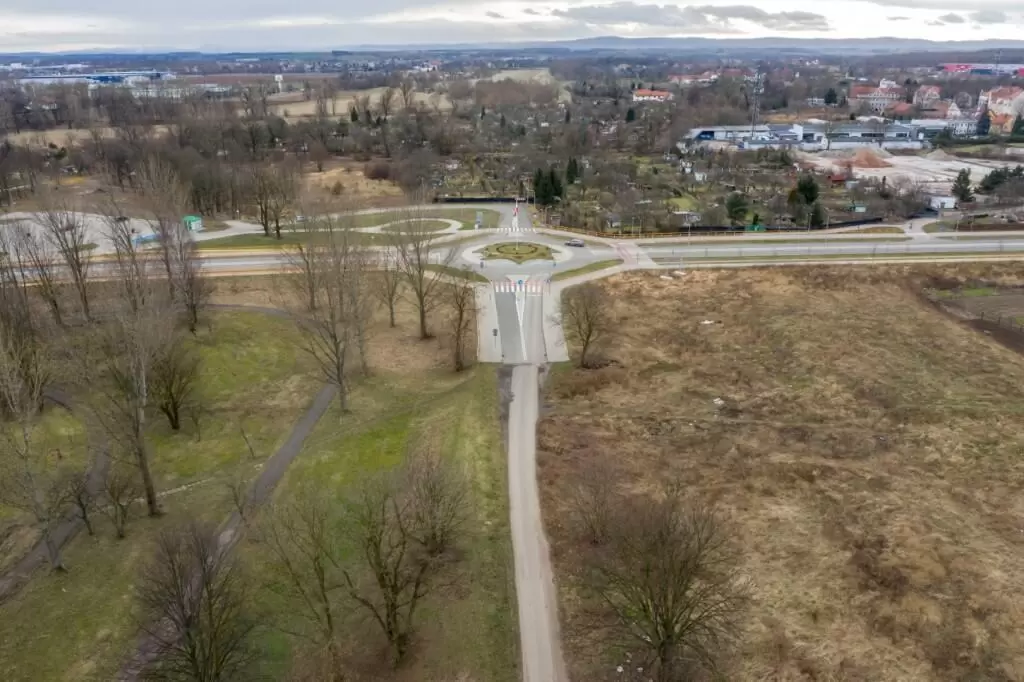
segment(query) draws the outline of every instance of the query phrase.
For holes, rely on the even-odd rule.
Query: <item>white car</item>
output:
[[[584,241],[577,238],[573,238],[566,241],[565,244],[566,246],[575,247],[584,247],[585,245]]]

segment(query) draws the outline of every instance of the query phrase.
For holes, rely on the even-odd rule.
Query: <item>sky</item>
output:
[[[536,41],[604,36],[649,37],[698,36],[720,38],[780,37],[843,38],[895,37],[955,40],[1024,39],[1024,0],[760,0],[755,6],[707,0],[694,4],[612,0],[380,0],[369,2],[350,0],[183,0],[165,1],[123,0],[0,0],[0,53],[26,51],[65,51],[98,49],[305,50],[342,49],[353,46]]]

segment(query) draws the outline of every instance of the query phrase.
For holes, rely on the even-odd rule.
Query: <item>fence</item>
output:
[[[1016,316],[1006,315],[981,311],[970,311],[983,321],[993,323],[1003,328],[1019,333],[1024,333],[1024,316]]]

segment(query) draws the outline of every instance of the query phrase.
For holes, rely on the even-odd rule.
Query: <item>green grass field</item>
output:
[[[460,544],[459,560],[424,603],[416,620],[414,657],[403,666],[405,675],[384,671],[372,679],[396,679],[438,682],[461,679],[512,682],[517,679],[517,638],[504,457],[498,415],[496,369],[482,366],[456,376],[444,369],[404,375],[379,373],[371,384],[360,386],[352,394],[352,411],[343,415],[333,408],[321,420],[276,494],[280,500],[313,486],[324,491],[341,506],[344,495],[364,477],[399,466],[410,444],[439,437],[443,456],[460,461],[472,480],[471,517],[464,540]],[[266,656],[260,668],[278,680],[285,674],[294,648],[303,642],[278,631],[265,631],[259,646]],[[381,645],[375,624],[363,621],[359,612],[348,608],[350,639],[363,648]],[[267,608],[272,620],[288,622],[302,607],[270,591],[257,597]],[[243,551],[252,556],[252,564],[268,570],[260,545],[251,542]]]
[[[285,438],[321,383],[304,354],[297,347],[298,335],[292,322],[256,312],[210,312],[208,327],[201,328],[196,342],[203,364],[201,391],[206,405],[198,432],[187,422],[179,433],[172,432],[163,416],[153,409],[149,424],[153,471],[159,491],[171,491],[161,499],[166,515],[158,520],[145,518],[142,504],[135,505],[136,519],[128,523],[128,539],[118,541],[109,522],[97,515],[97,537],[81,534],[64,550],[69,572],[63,575],[40,571],[18,595],[0,607],[0,679],[16,682],[34,680],[109,680],[134,641],[137,625],[132,591],[138,567],[147,555],[152,536],[175,520],[193,513],[220,522],[230,509],[226,483],[239,471],[254,476],[259,462],[249,462],[249,452],[242,435],[243,427],[260,462],[273,453]],[[73,439],[80,428],[67,416],[55,416],[54,430]]]

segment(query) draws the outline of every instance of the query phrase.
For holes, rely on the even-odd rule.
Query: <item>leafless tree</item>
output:
[[[169,295],[173,301],[177,293],[176,280],[176,267],[179,244],[184,240],[191,241],[182,221],[188,195],[188,188],[175,168],[169,163],[155,156],[150,155],[141,166],[139,176],[144,202],[148,208],[150,224],[156,236],[156,250],[162,263],[168,287]]]
[[[393,328],[396,326],[396,308],[401,292],[403,277],[402,270],[400,269],[397,256],[393,249],[388,249],[382,252],[378,266],[372,278],[373,290],[379,302],[387,307],[389,315],[389,326]]]
[[[79,298],[83,316],[87,320],[91,320],[88,277],[91,261],[91,244],[89,244],[85,217],[69,204],[62,203],[44,195],[40,215],[40,222],[50,243],[57,252],[66,267]]]
[[[718,671],[723,646],[737,633],[738,619],[746,600],[746,583],[737,571],[737,558],[726,525],[707,507],[685,505],[678,489],[657,500],[635,500],[618,506],[608,544],[589,555],[588,585],[597,593],[616,621],[618,633],[646,651],[654,680],[668,682],[691,678],[695,670]]]
[[[572,498],[572,504],[574,515],[582,533],[589,543],[596,546],[604,544],[609,538],[612,529],[617,496],[614,473],[607,467],[591,462],[582,472],[582,479],[574,491]]]
[[[197,387],[200,377],[200,358],[178,334],[173,334],[158,351],[153,361],[151,376],[151,386],[154,402],[158,408],[167,418],[172,430],[177,431],[181,428],[181,417],[184,410],[189,409],[197,393]]]
[[[117,537],[123,539],[126,535],[126,527],[131,514],[132,508],[136,502],[139,494],[139,488],[135,474],[124,465],[119,465],[112,468],[104,481],[102,499],[99,508],[111,521],[114,525]]]
[[[314,358],[326,379],[338,387],[341,409],[347,409],[347,362],[353,350],[358,350],[358,339],[363,303],[358,296],[368,297],[365,279],[367,275],[367,253],[355,240],[351,231],[339,225],[328,215],[312,217],[304,223],[301,243],[293,260],[303,273],[295,282],[300,288],[305,308],[294,315],[303,337],[303,349]]]
[[[417,607],[431,588],[430,578],[436,566],[412,535],[412,506],[409,497],[403,494],[393,477],[381,477],[362,484],[350,505],[349,522],[364,570],[357,574],[353,568],[344,570],[345,583],[350,597],[371,616],[381,629],[391,648],[395,665],[399,663],[406,653]]]
[[[271,511],[262,529],[261,538],[270,552],[274,578],[272,589],[301,605],[293,611],[305,621],[305,626],[294,634],[309,638],[327,649],[331,658],[330,679],[339,682],[344,679],[338,636],[345,608],[340,602],[346,588],[342,566],[345,560],[343,545],[344,534],[340,528],[341,520],[332,510],[329,498],[319,490],[305,490],[290,502],[277,505]]]
[[[62,284],[60,275],[59,254],[41,230],[32,227],[26,223],[16,223],[7,227],[0,238],[0,248],[5,252],[4,263],[10,273],[14,273],[25,283],[35,283],[39,295],[49,307],[55,324],[62,327],[64,322],[61,307],[61,296]]]
[[[71,504],[75,512],[83,523],[89,535],[94,535],[94,528],[92,524],[92,514],[96,507],[96,497],[90,487],[88,471],[83,470],[69,470],[62,475],[60,486],[62,491],[62,497]]]
[[[128,229],[116,228],[110,232],[116,249],[112,272],[115,281],[108,319],[96,330],[91,352],[81,354],[82,376],[94,386],[95,414],[114,440],[132,455],[139,472],[150,515],[160,515],[160,509],[151,469],[149,444],[146,435],[147,413],[151,400],[154,366],[173,334],[175,321],[169,301],[162,295],[149,276],[147,258],[139,251]]]
[[[408,112],[414,108],[415,104],[415,83],[412,79],[406,78],[399,85],[399,91],[403,108]]]
[[[567,290],[563,296],[563,315],[566,325],[566,330],[571,339],[580,346],[579,367],[583,368],[588,367],[588,353],[596,342],[607,332],[610,325],[607,297],[599,285],[592,283],[585,283]]]
[[[180,227],[176,241],[173,245],[172,260],[172,284],[176,294],[175,299],[184,310],[189,330],[193,335],[197,331],[200,317],[209,302],[214,287],[203,271],[196,242],[184,229]]]
[[[248,604],[251,595],[234,555],[219,547],[217,528],[193,521],[180,527],[165,529],[158,535],[153,556],[142,572],[138,588],[139,601],[145,615],[144,629],[157,645],[159,656],[153,669],[147,671],[147,678],[163,680],[187,680],[195,682],[224,682],[234,679],[244,679],[255,653],[251,641],[255,626]]]
[[[452,342],[453,364],[456,372],[462,371],[467,368],[466,348],[472,338],[471,332],[476,318],[476,305],[475,288],[469,277],[469,271],[462,275],[456,274],[449,275],[446,279],[447,286],[443,293],[444,301],[448,310],[448,324]]]
[[[390,117],[394,110],[394,106],[397,92],[395,88],[387,87],[381,93],[378,102],[378,109],[377,114],[381,132],[381,137],[384,148],[385,156],[391,157],[390,134],[389,128],[390,124]]]
[[[276,238],[281,240],[281,222],[292,208],[297,198],[299,190],[299,181],[297,168],[292,163],[283,163],[277,165],[273,170],[273,178],[267,204],[268,219],[273,222]]]
[[[435,277],[434,269],[448,267],[454,256],[454,249],[442,250],[438,241],[437,231],[430,230],[421,209],[413,208],[406,212],[407,220],[403,225],[403,231],[392,233],[391,247],[397,258],[397,263],[407,290],[418,311],[420,338],[425,339],[432,337],[427,323],[429,315],[441,302],[445,283],[441,278]]]
[[[35,439],[44,390],[52,370],[52,359],[38,329],[34,328],[26,292],[12,281],[10,273],[3,273],[0,291],[0,408],[9,422],[1,428],[6,445],[0,453],[0,503],[31,514],[40,532],[50,564],[57,571],[65,568],[59,546],[51,534],[66,504],[59,481],[57,465]]]
[[[402,472],[402,493],[408,497],[409,532],[430,558],[440,556],[452,547],[463,529],[468,518],[470,482],[464,470],[456,462],[442,457],[438,449],[428,445],[414,448],[405,462]]]

